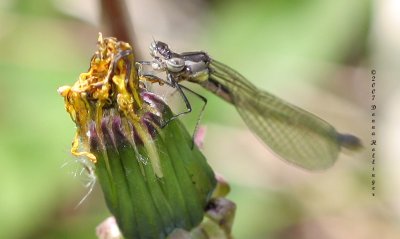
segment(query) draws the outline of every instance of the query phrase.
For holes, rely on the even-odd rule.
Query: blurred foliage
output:
[[[66,16],[56,10],[57,1],[39,1],[20,0],[6,2],[0,10],[0,90],[0,187],[2,191],[0,198],[0,238],[94,238],[94,229],[108,214],[100,192],[95,191],[78,209],[74,208],[87,191],[82,182],[84,175],[79,175],[79,164],[69,156],[69,148],[74,132],[74,125],[65,111],[62,98],[57,95],[56,88],[74,82],[78,75],[86,70],[96,42],[98,28]],[[200,37],[209,47],[208,52],[239,71],[262,88],[278,92],[288,87],[295,88],[307,81],[322,84],[323,80],[329,81],[332,69],[323,64],[352,64],[365,58],[367,35],[369,30],[371,3],[365,0],[345,1],[304,1],[239,1],[225,1],[210,2],[207,32]],[[233,189],[230,198],[239,206],[234,227],[236,238],[274,238],[278,232],[300,221],[304,212],[299,202],[287,190],[291,187],[280,190],[242,186],[239,178],[233,178]],[[209,100],[205,122],[234,122],[239,119],[233,108],[208,93],[204,92]],[[355,174],[356,181],[367,176],[367,172]],[[368,198],[368,189],[361,190]],[[61,167],[65,162],[69,162],[66,167]]]
[[[45,238],[49,231],[53,231],[68,221],[68,217],[63,217],[64,210],[72,212],[74,207],[87,190],[83,186],[78,192],[80,181],[71,179],[76,167],[61,167],[68,161],[77,165],[69,155],[69,147],[73,134],[74,126],[65,111],[62,98],[56,92],[57,87],[74,79],[88,65],[87,54],[82,53],[82,48],[74,45],[73,37],[65,30],[62,22],[55,23],[61,14],[55,12],[51,1],[20,1],[0,12],[2,22],[0,45],[0,85],[2,92],[0,99],[0,160],[1,164],[0,187],[3,191],[0,200],[0,221],[1,227],[0,238],[31,238],[30,234],[39,234],[38,238]],[[92,225],[90,230],[82,230],[87,235],[93,235],[95,225],[103,218],[99,217]],[[62,232],[78,230],[78,227],[70,228],[66,227]],[[47,238],[63,238],[55,234]]]
[[[269,1],[218,1],[214,10],[215,20],[210,27],[210,32],[205,36],[209,53],[220,61],[225,63],[237,70],[259,87],[273,93],[288,89],[300,87],[305,83],[322,83],[329,81],[334,74],[336,69],[330,69],[328,64],[347,64],[352,61],[358,62],[364,56],[369,32],[370,15],[371,7],[369,1],[359,0],[349,2],[344,0],[332,2],[308,0],[297,1],[285,0],[271,0]],[[231,115],[229,109],[222,112],[216,100],[209,104],[210,116],[218,114],[225,115],[220,121],[229,121]]]

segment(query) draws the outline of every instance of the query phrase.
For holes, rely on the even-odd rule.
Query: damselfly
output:
[[[338,133],[333,126],[316,116],[268,93],[257,88],[238,72],[227,66],[213,59],[206,53],[201,51],[178,53],[172,51],[167,44],[159,41],[154,41],[149,48],[153,60],[148,62],[139,62],[139,68],[143,64],[151,65],[153,71],[166,73],[168,79],[164,80],[154,76],[155,80],[164,81],[169,85],[176,88],[183,95],[188,108],[187,112],[191,111],[191,107],[181,88],[184,87],[178,83],[184,81],[197,83],[226,101],[234,105],[249,128],[277,154],[286,161],[307,169],[315,170],[327,168],[334,164],[342,147],[353,150],[361,147],[361,141],[354,135]],[[139,75],[146,75],[149,80],[153,74],[139,71]]]

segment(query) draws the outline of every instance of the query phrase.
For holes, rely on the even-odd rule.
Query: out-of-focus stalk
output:
[[[59,93],[64,97],[66,108],[77,128],[71,151],[74,156],[82,158],[95,173],[102,189],[109,209],[114,216],[121,231],[125,238],[165,238],[175,229],[180,228],[188,231],[197,226],[202,220],[216,184],[215,176],[203,155],[196,146],[192,149],[192,138],[178,119],[171,121],[164,127],[160,127],[173,116],[169,108],[160,97],[147,91],[137,75],[131,46],[114,38],[104,38],[100,35],[98,41],[98,48],[91,60],[89,71],[81,74],[74,85],[59,87]]]

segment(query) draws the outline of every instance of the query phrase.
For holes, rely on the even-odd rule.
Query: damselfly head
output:
[[[167,44],[160,41],[153,41],[150,46],[150,53],[152,57],[158,57],[166,59],[170,59],[172,55],[172,53]]]

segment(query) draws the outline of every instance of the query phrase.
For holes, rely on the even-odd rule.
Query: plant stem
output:
[[[136,36],[134,32],[133,26],[127,4],[124,0],[101,0],[101,12],[102,20],[106,26],[108,30],[107,32],[118,39],[129,43],[133,46],[135,46],[135,42],[137,42]],[[133,51],[135,56],[140,56],[138,50],[137,52],[134,47]]]

